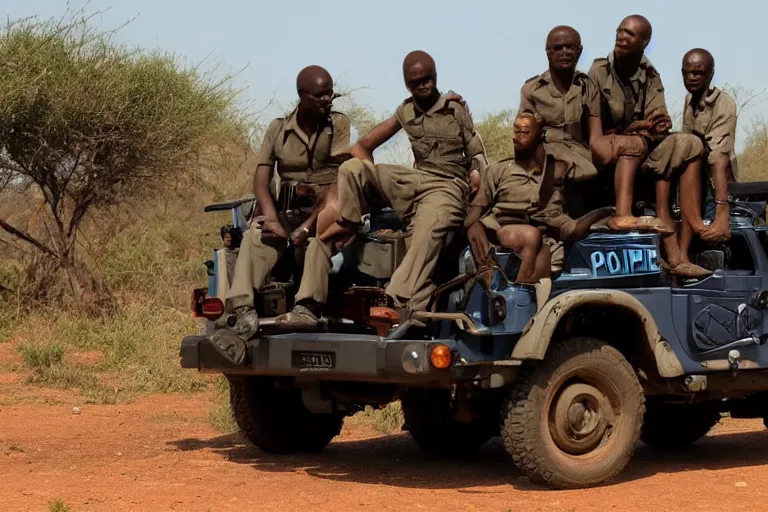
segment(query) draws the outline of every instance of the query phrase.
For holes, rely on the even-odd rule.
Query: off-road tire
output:
[[[643,443],[659,450],[672,451],[685,449],[703,437],[719,422],[721,417],[719,412],[706,404],[674,404],[648,403],[640,438]]]
[[[283,454],[299,452],[321,452],[341,430],[344,414],[337,412],[326,414],[313,414],[304,406],[300,389],[275,389],[273,378],[227,375],[230,388],[230,402],[237,424],[248,439],[261,450],[268,453]]]
[[[632,367],[618,350],[604,342],[593,338],[579,337],[564,340],[550,347],[544,360],[522,369],[520,378],[510,392],[509,398],[502,411],[501,434],[505,448],[520,471],[533,482],[559,489],[591,487],[604,483],[616,476],[626,467],[637,446],[645,408],[643,390]],[[580,445],[574,432],[574,425],[577,420],[582,422],[576,429],[586,433]],[[592,403],[585,396],[597,397]],[[596,424],[590,431],[583,429]],[[583,407],[588,402],[591,408]]]
[[[438,457],[450,457],[463,456],[475,451],[498,433],[498,425],[494,418],[477,418],[468,423],[456,420],[452,406],[450,390],[434,389],[408,388],[401,397],[401,404],[407,429],[418,446],[427,454]]]

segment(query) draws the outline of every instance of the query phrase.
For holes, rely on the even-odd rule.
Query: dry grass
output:
[[[371,424],[374,429],[386,435],[390,435],[400,431],[404,423],[404,418],[402,408],[399,400],[388,404],[382,408],[376,409],[369,406],[360,414],[365,421]]]
[[[209,413],[209,423],[218,431],[224,433],[232,433],[238,431],[239,428],[235,420],[229,399],[229,385],[227,379],[220,375],[216,382],[217,399],[214,407]]]

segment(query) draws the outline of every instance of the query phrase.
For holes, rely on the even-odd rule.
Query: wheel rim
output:
[[[550,402],[549,409],[549,431],[554,444],[562,451],[572,456],[586,455],[597,449],[609,439],[615,427],[619,414],[614,408],[609,396],[611,389],[607,393],[594,385],[582,382],[565,382],[557,391]]]

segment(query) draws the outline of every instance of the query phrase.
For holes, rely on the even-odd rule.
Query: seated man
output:
[[[682,65],[682,73],[685,86],[689,93],[686,98],[683,115],[683,132],[695,134],[703,141],[707,155],[706,163],[711,185],[708,189],[714,194],[715,214],[713,223],[708,227],[704,227],[700,203],[688,208],[692,216],[683,220],[680,238],[681,254],[686,257],[694,231],[699,231],[701,239],[714,244],[724,242],[730,238],[730,210],[728,200],[727,182],[735,181],[734,174],[736,159],[734,148],[737,119],[737,111],[735,101],[724,91],[711,85],[714,72],[714,58],[706,49],[692,49],[684,55]]]
[[[303,247],[317,225],[318,230],[325,230],[336,217],[334,212],[323,222],[335,209],[336,185],[338,168],[350,143],[350,122],[346,115],[331,110],[334,95],[332,78],[326,70],[318,66],[309,66],[298,73],[297,84],[299,104],[287,117],[274,119],[268,127],[261,145],[253,185],[260,215],[244,234],[234,271],[233,283],[227,298],[227,310],[236,312],[237,318],[233,329],[219,329],[211,338],[213,345],[224,357],[239,365],[245,357],[245,341],[252,335],[258,321],[254,308],[254,290],[263,286],[266,277],[289,246],[289,238],[294,247]],[[280,191],[281,209],[294,209],[304,205],[293,218],[291,226],[281,224],[270,188],[274,167],[281,180]],[[315,196],[309,202],[304,200],[306,195]]]
[[[239,230],[234,229],[233,225],[229,224],[221,227],[220,234],[225,249],[227,274],[229,286],[231,286],[234,274],[234,270],[239,252],[239,248],[241,243],[241,236]]]
[[[350,149],[350,153],[355,157],[342,165],[339,171],[339,221],[324,233],[310,241],[305,260],[304,274],[293,311],[279,318],[277,323],[286,327],[311,327],[316,325],[327,296],[332,243],[357,233],[372,197],[390,205],[406,227],[406,255],[392,276],[386,292],[403,318],[425,309],[434,288],[431,278],[439,254],[449,233],[462,225],[469,188],[468,182],[473,165],[485,166],[485,151],[468,109],[454,92],[442,96],[437,87],[436,65],[431,56],[421,51],[413,51],[406,56],[403,65],[404,82],[412,96],[399,105],[394,115],[376,126]],[[414,168],[390,164],[374,164],[372,152],[404,129],[410,141],[415,161]]]
[[[521,98],[518,113],[528,109],[541,117],[544,126],[543,133],[545,150],[567,165],[567,177],[576,182],[595,178],[597,174],[589,148],[589,140],[601,133],[600,98],[598,91],[587,75],[575,69],[582,52],[580,34],[570,26],[558,26],[551,30],[546,39],[546,52],[550,68],[542,74],[531,78],[521,87]]]
[[[611,214],[612,208],[608,207],[595,210],[574,221],[564,210],[564,178],[571,163],[556,159],[554,155],[547,153],[542,142],[542,120],[530,110],[524,110],[515,118],[513,138],[515,156],[488,166],[481,180],[482,184],[465,221],[474,256],[480,265],[486,264],[490,246],[486,233],[487,228],[501,246],[514,252],[522,260],[515,283],[536,284],[540,279],[551,276],[551,270],[560,271],[564,260],[563,242],[570,242],[584,237],[591,226]]]
[[[693,277],[706,275],[709,271],[687,261],[682,255],[676,239],[669,194],[669,182],[675,174],[679,176],[683,215],[691,218],[696,202],[695,196],[700,194],[700,176],[704,149],[700,140],[692,134],[670,133],[671,124],[664,98],[664,88],[658,73],[643,53],[651,39],[652,29],[647,19],[636,14],[623,19],[617,30],[615,48],[607,58],[596,59],[589,73],[601,94],[602,133],[591,144],[594,162],[599,165],[615,165],[616,215],[607,223],[611,229],[622,231],[649,229],[667,235],[662,240],[671,272],[679,276]],[[656,174],[656,198],[657,218],[646,219],[635,217],[632,212],[635,176],[639,168]],[[703,225],[693,227],[700,235],[703,231]]]

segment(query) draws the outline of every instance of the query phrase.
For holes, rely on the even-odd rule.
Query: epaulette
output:
[[[526,82],[523,83],[528,83],[539,78],[541,76],[539,75],[535,75],[530,78],[524,81]]]
[[[595,63],[603,61],[608,61],[608,58],[606,57],[597,57],[599,58],[595,58],[593,62]]]
[[[515,160],[515,156],[513,155],[506,157],[499,160],[495,163],[501,163],[505,162],[514,161]]]

